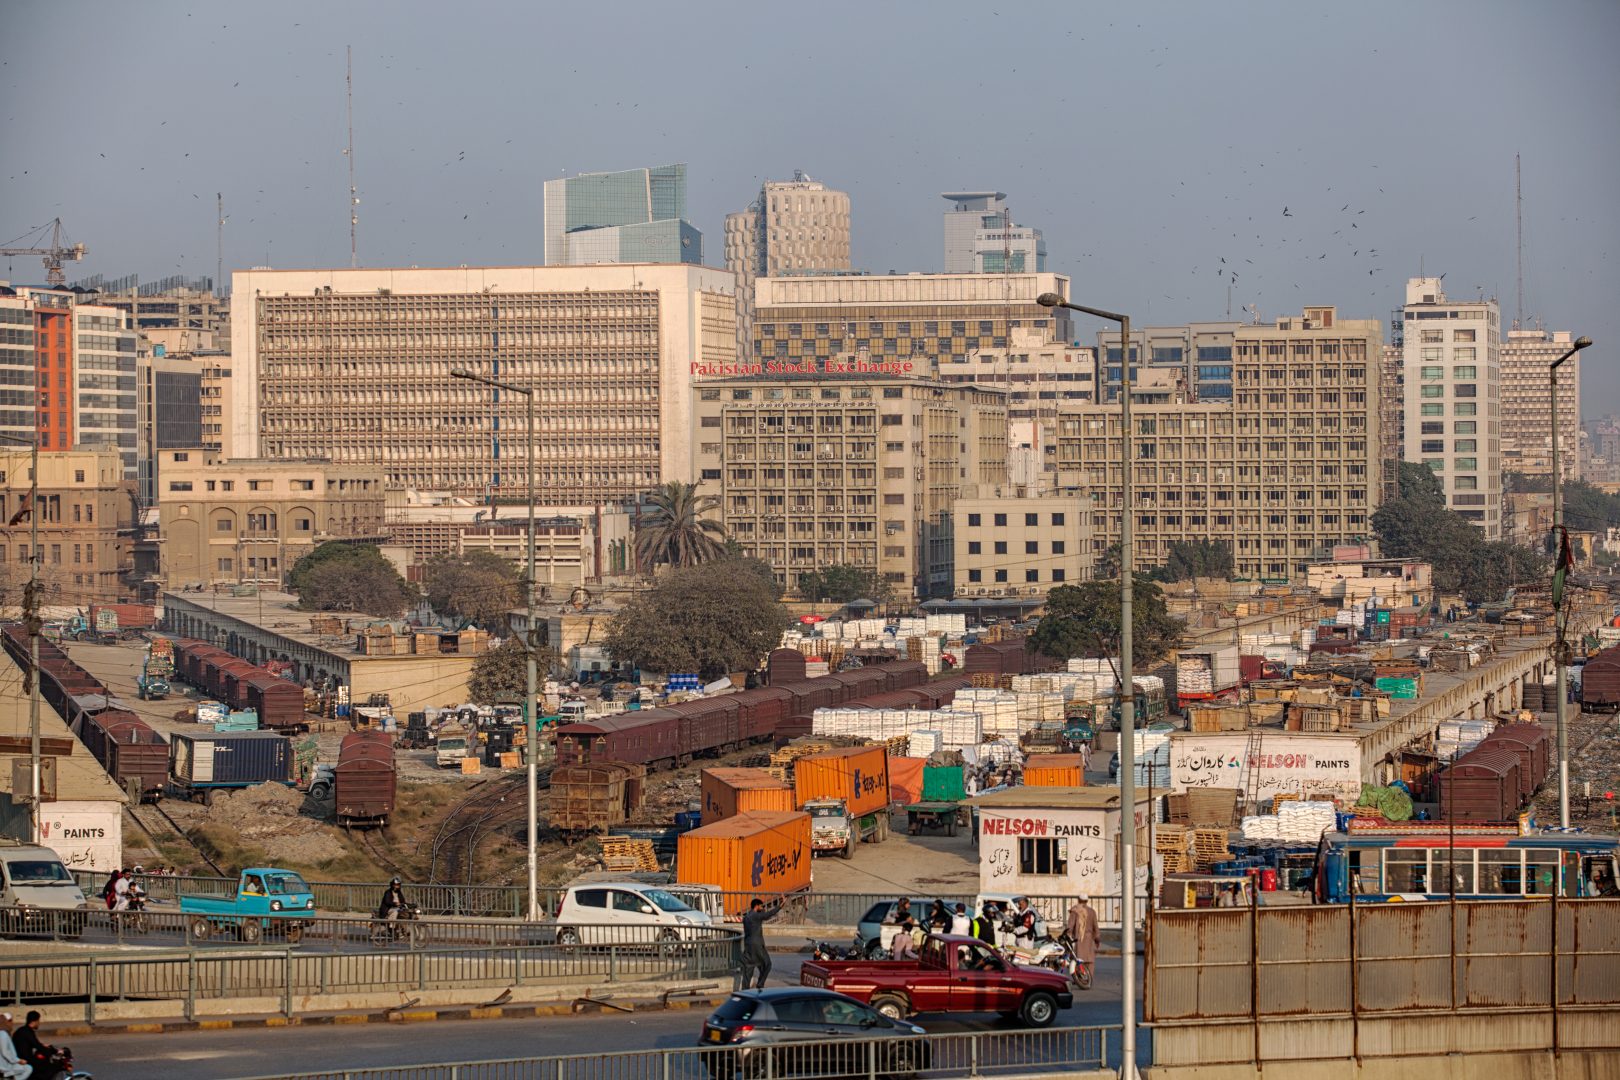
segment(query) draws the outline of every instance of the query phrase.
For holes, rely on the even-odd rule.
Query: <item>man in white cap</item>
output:
[[[11,1013],[0,1013],[0,1076],[8,1080],[27,1080],[33,1070],[33,1066],[22,1060],[16,1049],[11,1033],[13,1029],[14,1019]]]

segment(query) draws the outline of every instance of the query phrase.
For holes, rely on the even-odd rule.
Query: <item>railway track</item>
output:
[[[125,806],[125,812],[148,837],[155,845],[168,837],[159,835],[158,831],[141,816],[141,811],[152,810],[167,828],[167,832],[190,848],[200,860],[208,865],[218,876],[230,876],[216,863],[188,836],[183,828],[162,808],[161,804],[153,803],[137,807]]]
[[[514,819],[527,815],[527,802],[524,777],[518,776],[490,782],[485,788],[470,795],[454,806],[441,823],[432,843],[428,883],[470,886],[476,882],[476,853],[481,841]],[[550,768],[538,770],[538,787],[548,787]]]
[[[379,830],[359,830],[351,832],[351,835],[357,836],[361,845],[371,857],[391,875],[403,878],[407,876],[404,870],[385,850],[386,846],[378,837]]]

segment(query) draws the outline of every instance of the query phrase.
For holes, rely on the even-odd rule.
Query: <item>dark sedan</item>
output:
[[[931,1057],[925,1030],[908,1022],[891,1020],[858,1001],[836,992],[800,987],[737,991],[705,1021],[699,1045],[715,1049],[704,1057],[710,1075],[717,1078],[779,1076],[812,1077],[879,1074],[906,1077],[929,1068]]]

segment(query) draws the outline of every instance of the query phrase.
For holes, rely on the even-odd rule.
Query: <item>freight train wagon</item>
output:
[[[244,694],[243,701],[235,707],[256,710],[261,728],[283,731],[303,730],[307,725],[303,688],[262,668],[244,678],[241,685]]]
[[[344,826],[386,826],[395,808],[397,775],[392,736],[381,731],[365,730],[348,734],[342,740],[335,772],[335,801],[337,822]]]
[[[1610,712],[1620,710],[1620,645],[1602,651],[1588,660],[1582,669],[1580,698],[1583,709]]]
[[[143,800],[157,801],[161,798],[167,781],[169,749],[165,740],[135,713],[120,709],[104,709],[97,712],[77,710],[70,722],[71,728],[110,777],[125,791],[135,787]]]

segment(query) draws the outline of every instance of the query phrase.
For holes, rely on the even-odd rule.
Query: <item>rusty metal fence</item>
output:
[[[1470,901],[1154,912],[1148,937],[1144,1015],[1155,1028],[1156,1061],[1166,1065],[1165,1050],[1176,1047],[1175,1029],[1228,1025],[1220,1038],[1206,1039],[1198,1053],[1208,1060],[1260,1061],[1312,1055],[1267,1045],[1263,1028],[1279,1031],[1291,1020],[1340,1021],[1348,1057],[1369,1052],[1363,1025],[1427,1016],[1508,1013],[1520,1020],[1537,1013],[1544,1022],[1525,1037],[1551,1047],[1589,1048],[1591,1026],[1581,1015],[1613,1015],[1620,1004],[1620,899],[1551,899],[1522,901]],[[1230,1025],[1247,1021],[1253,1030],[1239,1038]]]

